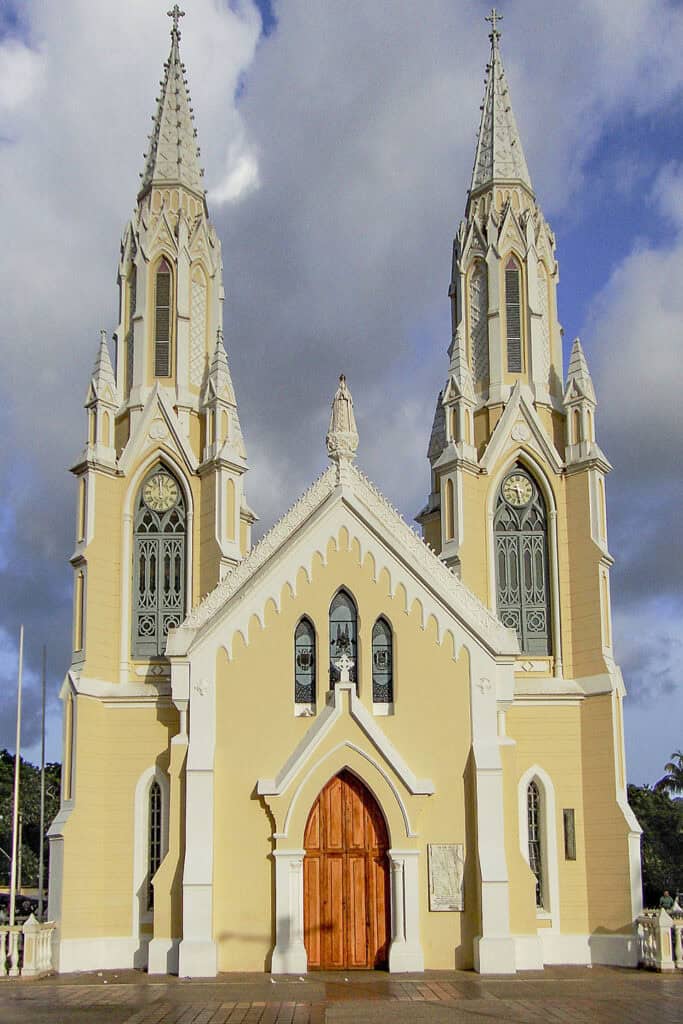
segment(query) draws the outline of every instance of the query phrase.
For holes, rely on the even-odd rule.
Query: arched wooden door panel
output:
[[[304,937],[309,969],[369,969],[386,966],[390,929],[389,906],[388,836],[383,817],[375,800],[362,783],[350,772],[344,771],[329,781],[318,797],[309,815],[304,836]]]

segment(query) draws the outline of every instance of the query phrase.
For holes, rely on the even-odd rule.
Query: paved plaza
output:
[[[0,1024],[188,1024],[321,1024],[337,1022],[360,1024],[443,1022],[478,1024],[504,1020],[509,1024],[564,1024],[683,1024],[683,972],[669,975],[602,967],[598,968],[552,968],[511,977],[481,977],[471,972],[427,972],[422,975],[390,975],[378,972],[340,974],[317,973],[298,978],[273,979],[263,974],[223,975],[212,981],[155,978],[136,971],[88,973],[35,980],[7,979],[0,982]]]

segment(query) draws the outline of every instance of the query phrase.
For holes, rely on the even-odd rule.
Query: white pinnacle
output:
[[[339,380],[339,385],[333,400],[329,428],[326,438],[326,444],[329,457],[337,462],[341,459],[352,460],[356,454],[359,440],[353,408],[353,399],[347,386],[345,376],[341,374]]]

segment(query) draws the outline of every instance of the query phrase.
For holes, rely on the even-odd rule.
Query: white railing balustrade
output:
[[[40,923],[32,913],[23,925],[0,925],[0,977],[38,977],[50,972],[52,968],[52,937],[56,926],[54,922]]]
[[[683,913],[676,911],[668,913],[664,908],[653,910],[645,910],[637,920],[640,953],[639,962],[642,966],[659,971],[671,971],[683,968]]]

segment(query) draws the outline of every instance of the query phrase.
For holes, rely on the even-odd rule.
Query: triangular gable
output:
[[[465,238],[462,255],[463,262],[472,257],[479,255],[485,258],[488,248],[488,244],[476,220],[474,220],[469,224],[469,229]]]
[[[145,403],[142,415],[119,459],[119,468],[125,474],[129,473],[145,450],[153,446],[163,444],[178,455],[190,473],[195,473],[198,465],[197,460],[188,442],[179,432],[177,419],[166,397],[156,381]]]
[[[217,264],[215,243],[210,234],[204,217],[199,217],[192,229],[187,246],[192,262],[193,261],[203,257],[209,272],[213,275],[217,268]]]
[[[257,794],[263,796],[278,796],[285,791],[343,715],[345,696],[348,696],[348,709],[350,716],[403,783],[412,795],[432,795],[435,791],[433,780],[417,778],[360,700],[356,694],[355,683],[339,683],[331,690],[328,702],[275,777],[271,779],[263,778],[257,781]]]
[[[500,419],[496,425],[487,447],[480,461],[481,468],[490,473],[508,448],[519,447],[520,443],[536,450],[553,469],[556,474],[561,474],[564,464],[533,406],[523,393],[518,381]],[[519,430],[521,425],[527,430]]]
[[[508,201],[505,208],[502,222],[498,238],[498,251],[502,254],[503,250],[509,247],[515,248],[522,255],[526,250],[527,244],[527,240],[509,201]]]
[[[326,562],[329,540],[336,542],[342,529],[347,529],[351,541],[358,541],[362,562],[368,552],[374,561],[376,579],[386,570],[392,595],[403,586],[409,610],[415,601],[419,603],[423,629],[431,618],[435,620],[439,644],[450,632],[456,653],[461,644],[472,641],[491,654],[508,656],[517,652],[516,637],[446,566],[360,471],[351,467],[340,482],[336,467],[330,467],[252,550],[187,617],[183,625],[169,634],[167,655],[185,655],[216,635],[231,655],[233,638],[238,632],[249,643],[249,624],[254,615],[263,626],[268,601],[278,606],[285,585],[295,594],[298,575],[302,568],[311,580],[316,555]]]
[[[167,248],[175,257],[178,248],[175,233],[168,219],[165,205],[161,211],[153,228],[142,247],[145,256],[148,261],[156,250]]]

